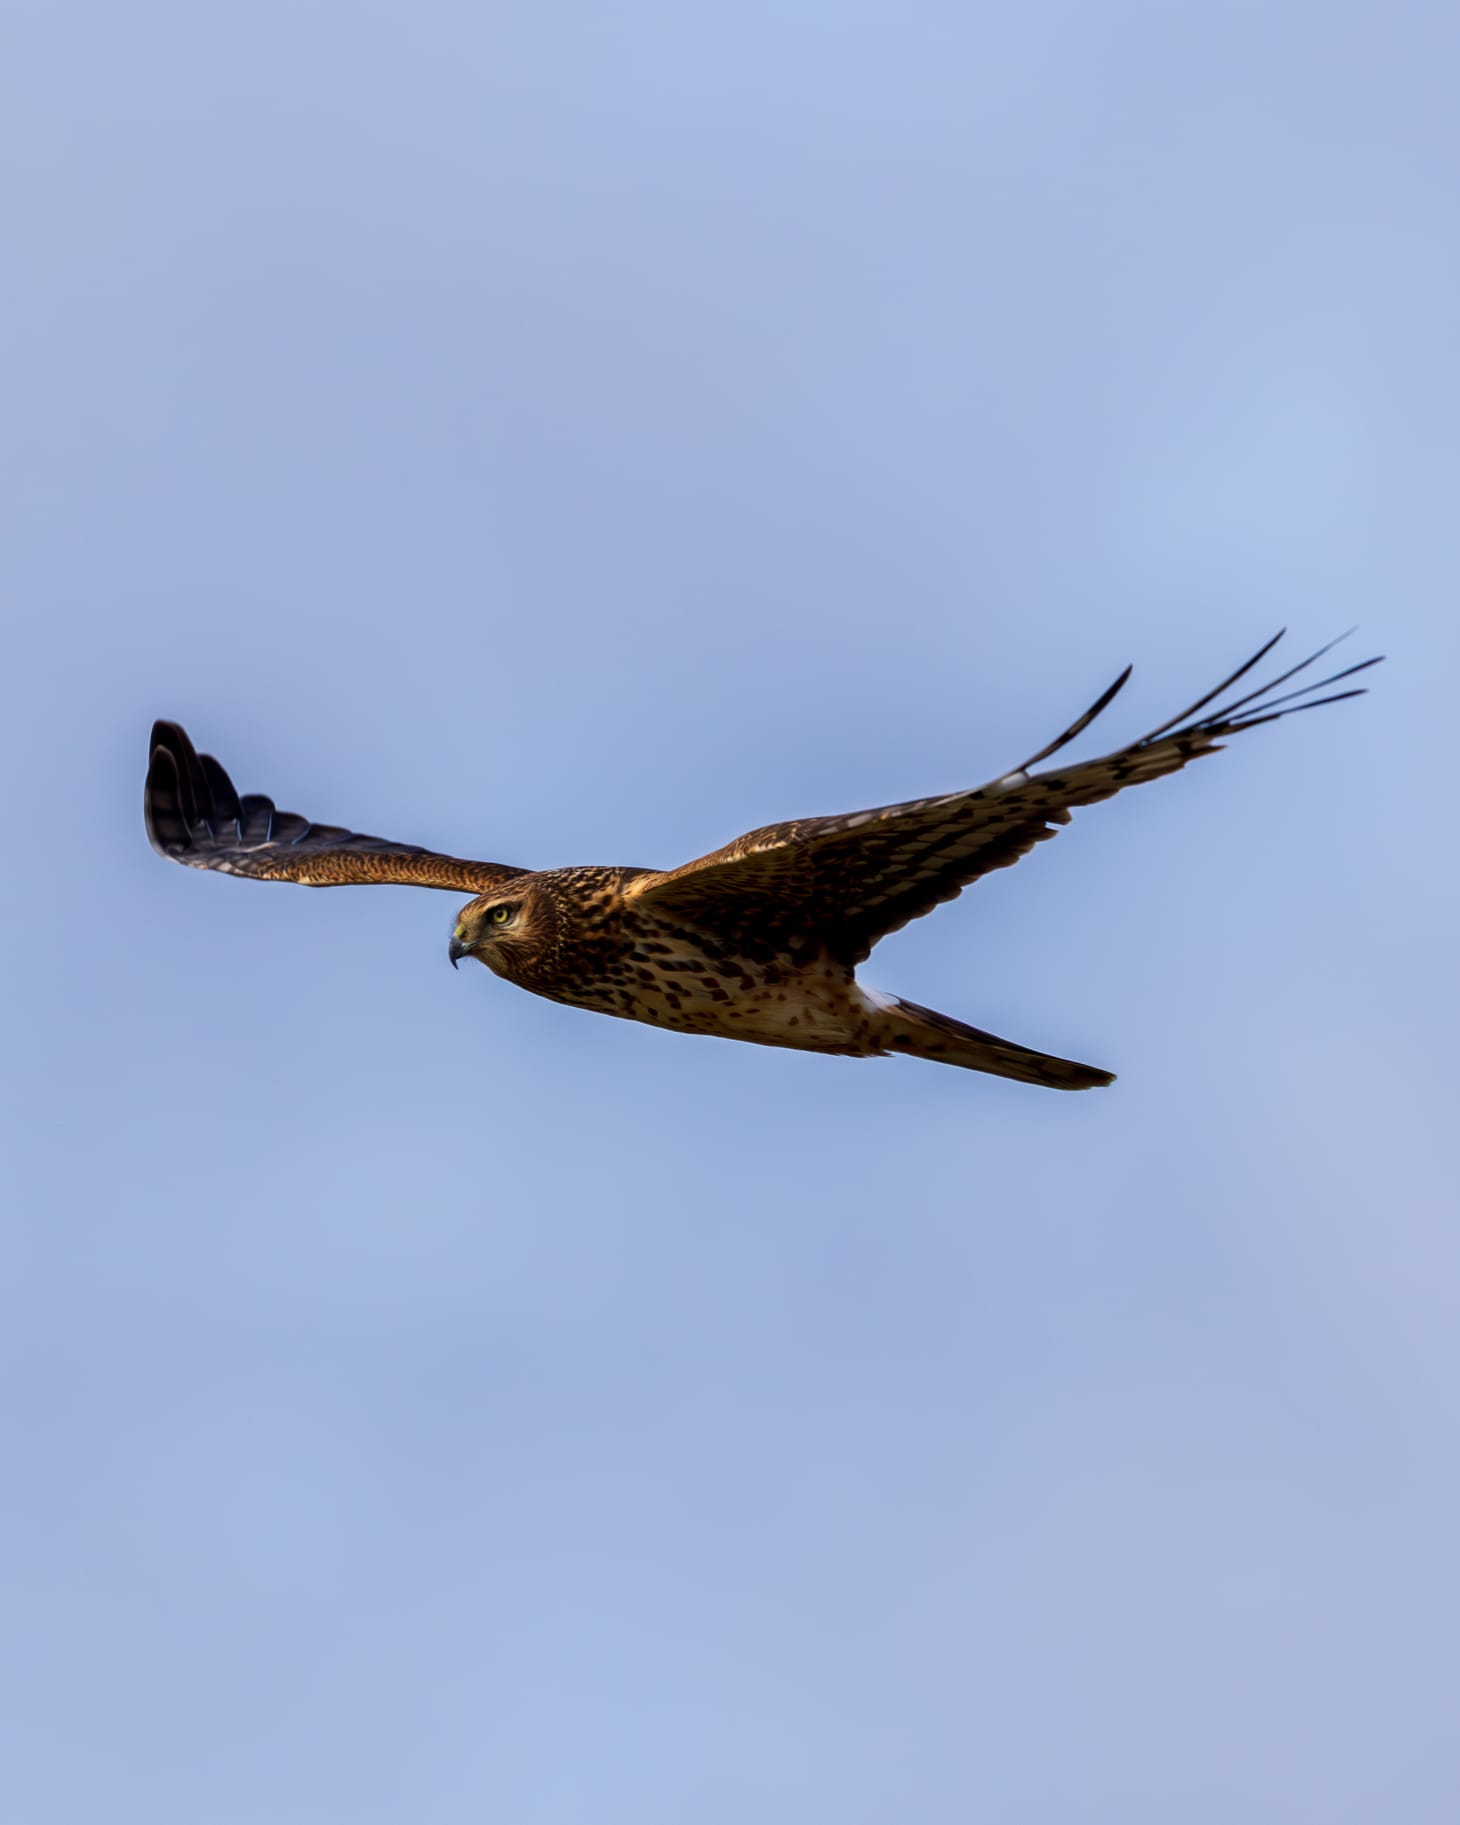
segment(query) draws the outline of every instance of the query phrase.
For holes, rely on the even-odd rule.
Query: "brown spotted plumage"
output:
[[[977,789],[849,814],[793,821],[753,831],[671,872],[590,866],[537,872],[448,856],[307,821],[259,795],[239,795],[217,761],[197,754],[180,725],[155,724],[145,796],[145,820],[152,846],[171,860],[248,877],[321,886],[392,883],[471,892],[451,935],[450,960],[471,956],[517,985],[558,1002],[682,1031],[839,1055],[874,1056],[902,1053],[1065,1090],[1109,1084],[1112,1073],[1026,1048],[917,1005],[862,988],[853,973],[879,940],[959,893],[986,873],[1010,865],[1071,820],[1071,811],[1180,768],[1220,747],[1225,737],[1288,714],[1363,693],[1354,687],[1316,699],[1313,694],[1378,662],[1374,658],[1280,697],[1272,693],[1330,650],[1325,648],[1260,688],[1208,709],[1272,649],[1278,635],[1212,692],[1150,734],[1105,757],[1042,772],[1030,771],[1076,738],[1126,684],[1129,667],[1071,727],[1019,768]]]

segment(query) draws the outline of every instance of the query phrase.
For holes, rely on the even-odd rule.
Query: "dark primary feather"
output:
[[[210,755],[198,755],[182,727],[161,720],[154,725],[144,800],[144,816],[151,845],[164,857],[188,865],[250,878],[322,886],[354,884],[398,884],[479,893],[524,871],[515,868],[442,855],[420,847],[354,833],[341,827],[316,824],[297,814],[279,811],[266,795],[238,794],[224,768]]]
[[[645,876],[627,890],[657,910],[705,925],[734,939],[817,941],[847,965],[862,961],[881,938],[957,895],[980,876],[1015,862],[1069,821],[1072,810],[1107,798],[1127,787],[1171,773],[1218,748],[1225,737],[1268,721],[1363,693],[1360,687],[1313,699],[1312,695],[1379,662],[1371,658],[1276,699],[1270,693],[1315,663],[1335,641],[1259,688],[1215,710],[1207,710],[1277,645],[1278,634],[1225,680],[1180,714],[1121,750],[1077,765],[1031,774],[1028,769],[1067,746],[1109,704],[1130,676],[1129,667],[1064,733],[1015,771],[976,789],[849,814],[788,822],[752,831],[721,849],[669,873]]]

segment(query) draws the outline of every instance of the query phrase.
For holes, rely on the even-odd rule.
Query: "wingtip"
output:
[[[191,752],[192,744],[182,724],[166,719],[156,719],[152,726],[148,754],[161,750],[175,754]]]
[[[182,801],[183,790],[181,775],[174,753],[165,741],[153,741],[144,790],[144,824],[149,843],[160,856],[171,857],[185,844],[186,830]]]

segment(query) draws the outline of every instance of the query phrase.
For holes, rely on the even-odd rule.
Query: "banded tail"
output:
[[[1107,1086],[1115,1080],[1112,1072],[1030,1049],[925,1007],[888,996],[879,1020],[878,1039],[887,1051],[992,1074],[1022,1082],[1067,1091]]]

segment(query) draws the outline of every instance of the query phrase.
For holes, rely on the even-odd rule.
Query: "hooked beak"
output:
[[[457,936],[453,935],[448,947],[448,956],[453,968],[457,967],[460,958],[471,954],[476,948],[474,944],[463,943]]]

